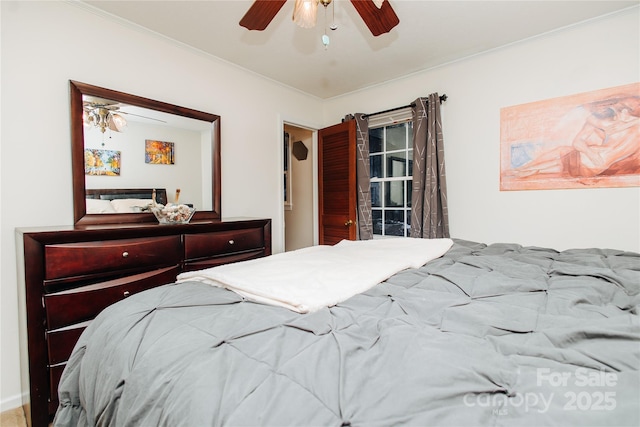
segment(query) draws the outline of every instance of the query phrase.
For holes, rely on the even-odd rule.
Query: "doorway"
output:
[[[316,240],[314,233],[315,201],[314,183],[315,169],[314,131],[288,123],[284,123],[283,128],[284,132],[283,137],[283,163],[284,167],[283,178],[284,240],[284,250],[289,251],[312,246]]]

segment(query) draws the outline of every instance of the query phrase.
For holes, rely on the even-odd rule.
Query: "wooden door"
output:
[[[351,120],[320,130],[318,138],[318,172],[319,244],[333,245],[344,239],[355,240],[357,235],[356,231],[357,209],[356,182],[356,120]]]

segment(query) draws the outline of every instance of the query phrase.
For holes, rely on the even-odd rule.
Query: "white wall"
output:
[[[337,123],[344,114],[358,112],[369,113],[408,104],[418,97],[435,92],[448,94],[449,98],[442,106],[442,113],[451,233],[455,237],[491,243],[502,241],[564,249],[574,247],[610,247],[640,252],[640,188],[613,188],[500,192],[499,188],[500,158],[500,108],[632,83],[640,80],[640,8],[632,9],[518,43],[372,88],[335,98],[325,103],[326,123]]]
[[[222,187],[222,217],[273,217],[273,252],[282,251],[281,148],[281,116],[287,116],[299,122],[321,127],[322,105],[318,99],[285,87],[219,60],[127,25],[116,23],[71,2],[13,2],[1,1],[0,5],[2,66],[1,73],[1,200],[1,332],[0,411],[20,405],[19,356],[15,227],[73,224],[69,110],[69,79],[221,115]],[[96,36],[119,48],[109,49],[109,43],[96,43]]]

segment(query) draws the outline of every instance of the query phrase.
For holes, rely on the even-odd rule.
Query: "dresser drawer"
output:
[[[92,319],[101,311],[108,306],[132,294],[161,285],[174,282],[179,271],[178,265],[165,268],[81,287],[61,292],[44,295],[45,310],[48,330],[55,329]]]
[[[167,237],[97,241],[76,243],[52,244],[45,246],[45,280],[57,279],[72,276],[78,276],[96,273],[134,268],[176,264],[180,262],[182,255],[180,236],[169,236]]]
[[[50,398],[48,408],[50,414],[55,414],[59,403],[58,396],[58,388],[60,380],[66,364],[61,364],[59,365],[48,367],[49,373]]]
[[[203,259],[187,262],[186,261],[183,267],[183,271],[194,271],[218,266],[226,264],[258,258],[265,256],[265,252],[262,248],[257,250],[254,250],[226,256]]]
[[[78,339],[90,322],[83,322],[69,327],[46,332],[47,338],[47,343],[49,359],[49,364],[54,365],[67,361]]]
[[[190,260],[217,256],[252,250],[261,249],[265,246],[263,228],[254,228],[248,229],[209,233],[197,234],[187,234],[184,236],[185,254],[185,259]]]

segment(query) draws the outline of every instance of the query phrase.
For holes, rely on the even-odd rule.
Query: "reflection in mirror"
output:
[[[110,100],[83,95],[84,118],[85,180],[86,190],[149,188],[166,189],[168,202],[190,204],[199,211],[212,209],[211,176],[211,164],[202,164],[201,159],[211,159],[211,123],[204,121],[168,114],[144,108],[136,107]],[[87,213],[105,213],[112,212],[123,213],[144,212],[142,208],[150,205],[151,199],[139,199],[127,195],[131,202],[127,203],[116,198],[116,202],[98,204],[94,210],[94,199],[87,200]],[[109,200],[101,193],[102,200]]]
[[[72,81],[71,85],[72,159],[74,187],[74,222],[84,224],[146,222],[155,221],[155,217],[147,210],[153,196],[160,203],[182,203],[194,206],[197,212],[193,219],[220,219],[220,137],[219,116]]]

